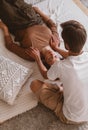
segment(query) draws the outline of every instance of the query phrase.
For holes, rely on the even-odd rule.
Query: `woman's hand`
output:
[[[31,56],[36,62],[39,58],[40,60],[40,53],[38,49],[36,48],[31,47],[27,49],[26,49],[25,53],[26,51],[27,55]]]
[[[41,59],[39,50],[36,48],[31,47],[25,51],[28,55],[32,57],[37,63],[41,73],[43,77],[47,79],[47,69],[44,65]]]

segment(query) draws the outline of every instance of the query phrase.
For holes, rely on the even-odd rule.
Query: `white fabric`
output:
[[[73,121],[80,122],[84,121],[88,121],[88,52],[83,52],[81,55],[77,56],[70,56],[66,59],[55,63],[55,64],[52,65],[47,74],[48,78],[51,80],[55,80],[56,78],[60,78],[60,79],[63,84],[64,99],[63,110],[65,116],[69,119]]]
[[[0,55],[2,55],[11,59],[20,64],[21,64],[30,69],[32,68],[33,69],[33,73],[32,75],[27,82],[23,87],[23,89],[21,89],[19,96],[16,98],[15,103],[13,106],[10,106],[5,103],[1,101],[0,102],[0,123],[13,117],[19,114],[31,109],[37,105],[37,101],[36,99],[29,89],[30,84],[32,80],[36,79],[40,79],[40,80],[44,81],[43,77],[42,77],[36,64],[37,63],[33,63],[26,61],[7,50],[4,45],[4,40],[2,31],[0,29]],[[57,22],[55,23],[59,23],[58,26],[59,33],[61,31],[59,27],[59,24],[64,21],[71,19],[75,19],[74,18],[81,22],[86,28],[87,32],[88,30],[88,19],[86,15],[71,1],[73,0],[45,0],[36,5],[37,6],[43,11],[51,17]],[[87,43],[85,48],[88,50],[88,46]],[[25,1],[30,1],[28,0],[27,0]],[[63,44],[60,45],[63,46]],[[56,7],[57,5],[57,9]],[[54,13],[55,12],[57,13]],[[62,40],[61,41],[62,43]]]
[[[45,1],[43,0],[23,0],[29,4],[36,4],[42,1]]]
[[[22,86],[30,76],[32,73],[32,69],[30,70],[22,65],[18,64],[19,63],[14,62],[11,60],[2,56],[0,56],[0,99],[1,99],[11,105],[13,104],[16,97]]]
[[[0,124],[9,119],[13,117],[17,116],[17,115],[27,111],[31,109],[37,105],[37,100],[31,91],[28,91],[30,90],[26,88],[29,88],[29,85],[27,86],[24,85],[24,88],[23,86],[19,94],[14,102],[14,105],[9,105],[5,103],[0,100]]]

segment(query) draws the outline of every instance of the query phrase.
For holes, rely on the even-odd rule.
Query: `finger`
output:
[[[52,37],[52,41],[55,41],[55,38],[53,34]]]
[[[26,54],[30,55],[31,53],[29,51],[25,51]]]
[[[36,49],[34,47],[30,47],[31,51],[32,50]]]
[[[35,48],[29,47],[31,48],[26,49],[26,52],[30,53],[35,51]]]
[[[51,46],[52,44],[53,40],[52,42],[52,36],[49,43]]]
[[[35,48],[36,51],[39,51],[38,48]]]
[[[26,54],[32,57],[36,56],[35,55],[35,53],[31,51],[32,52],[26,52]]]
[[[57,43],[59,40],[60,39],[56,37],[58,36],[53,35],[53,41]]]
[[[25,52],[29,52],[29,49],[25,49]]]
[[[38,49],[33,47],[32,46],[31,51],[38,51]]]
[[[29,48],[24,51],[29,54],[34,50],[32,48]]]
[[[29,51],[32,50],[32,47],[30,47],[25,50]]]

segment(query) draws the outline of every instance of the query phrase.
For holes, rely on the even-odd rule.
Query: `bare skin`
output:
[[[58,43],[52,35],[52,38],[50,42],[50,45],[52,49],[60,54],[63,58],[67,58],[69,55],[69,51],[62,50],[58,45]]]
[[[41,88],[44,83],[45,82],[43,82],[39,80],[36,80],[32,81],[32,82],[30,86],[31,90],[35,93]]]
[[[32,58],[34,58],[38,65],[41,73],[44,78],[47,79],[47,71],[48,71],[46,67],[44,65],[41,59],[39,50],[34,48],[32,48],[31,51],[27,50],[26,51],[27,54],[32,56]],[[67,43],[64,43],[65,49],[68,51],[64,51],[59,48],[58,45],[57,41],[53,40],[55,39],[53,37],[51,43],[50,41],[50,46],[56,51],[60,53],[64,58],[66,58],[70,55],[71,56],[76,56],[81,54],[82,52],[81,50],[79,53],[75,53],[71,52]],[[55,62],[57,61],[53,59],[55,59],[55,57],[50,54],[52,52],[48,52],[48,56],[46,52],[45,54],[47,55],[45,55],[46,59],[47,62],[47,58],[49,61],[49,59],[53,62],[49,62],[52,63],[49,65],[51,65]],[[52,59],[53,60],[50,59],[51,57]]]
[[[30,86],[30,87],[33,92],[34,93],[38,92],[43,86],[45,84],[47,84],[45,85],[49,87],[49,84],[48,83],[44,83],[43,81],[38,80],[34,80],[34,82],[33,80]],[[60,93],[64,92],[63,91],[63,87],[62,86],[58,86]]]
[[[37,63],[39,67],[40,71],[43,76],[43,77],[47,79],[47,69],[45,65],[44,67],[44,65],[41,58],[39,50],[36,48],[31,48],[31,51],[27,50],[26,49],[26,53],[34,59]]]
[[[41,58],[39,50],[36,48],[31,48],[31,51],[27,50],[26,51],[27,54],[33,58],[34,58],[38,65],[41,73],[43,77],[47,79],[47,71],[48,71],[46,67],[43,63]],[[47,50],[45,53],[45,60],[47,63],[48,64],[51,66],[53,63],[54,65],[54,61],[55,63],[58,59],[57,55],[54,54],[51,50]]]

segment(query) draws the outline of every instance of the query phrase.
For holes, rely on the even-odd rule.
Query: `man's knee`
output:
[[[32,80],[30,87],[31,89],[34,93],[38,91],[42,86],[44,82],[43,82],[39,80],[34,80],[33,82]]]

